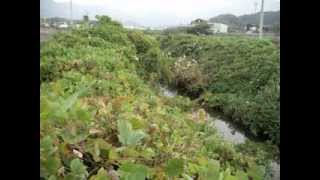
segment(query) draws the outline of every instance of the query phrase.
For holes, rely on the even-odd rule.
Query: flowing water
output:
[[[234,126],[233,126],[229,123],[219,118],[214,117],[208,113],[207,112],[208,117],[207,118],[212,121],[213,121],[214,125],[221,136],[225,138],[225,140],[232,142],[232,143],[237,144],[244,143],[247,138],[246,137],[243,133],[238,130],[236,130]],[[167,88],[162,87],[160,88],[164,96],[169,97],[173,97],[177,95],[178,94],[177,91],[171,90]]]
[[[271,161],[270,167],[271,165],[272,173],[272,180],[280,180],[280,164],[274,161],[272,163]]]
[[[173,97],[177,95],[177,91],[171,90],[167,89],[169,88],[160,87],[160,89],[162,92],[164,96],[169,97]]]
[[[208,119],[213,121],[214,125],[218,132],[225,140],[233,143],[234,144],[240,144],[245,142],[248,138],[243,133],[238,130],[231,124],[219,118],[216,118],[216,116],[213,117],[210,113],[206,113],[208,114]],[[274,161],[270,163],[270,165],[272,173],[272,180],[280,180],[280,164]],[[163,87],[160,88],[164,96],[169,97],[173,97],[177,95],[177,91],[171,90],[167,88]]]
[[[231,142],[235,144],[240,144],[245,142],[247,138],[246,137],[243,133],[235,129],[232,125],[225,121],[221,120],[222,119],[212,117],[209,113],[208,115],[208,119],[213,121],[214,125],[216,128],[219,134],[226,140]]]

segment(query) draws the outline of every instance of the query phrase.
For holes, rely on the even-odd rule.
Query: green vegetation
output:
[[[204,35],[208,35],[212,34],[211,29],[210,31],[210,27],[205,21],[204,23],[200,23],[195,25],[196,26],[190,27],[187,29],[187,33],[198,35],[202,34]]]
[[[217,133],[216,129],[204,118],[204,111],[199,110],[199,118],[194,118],[191,111],[194,103],[188,98],[180,96],[170,98],[162,96],[158,91],[159,83],[196,82],[192,85],[185,83],[187,90],[197,91],[201,88],[211,92],[219,87],[229,88],[239,81],[230,82],[228,86],[223,84],[222,79],[217,79],[218,85],[210,84],[208,79],[199,76],[203,73],[197,71],[198,65],[193,68],[195,72],[188,75],[182,71],[174,71],[170,68],[176,63],[175,58],[171,57],[161,51],[159,42],[153,37],[140,32],[126,30],[118,23],[105,16],[100,16],[98,26],[91,28],[85,25],[79,29],[57,34],[50,40],[42,44],[40,55],[41,59],[40,67],[41,73],[40,80],[41,84],[40,115],[41,120],[40,137],[40,176],[44,179],[93,180],[122,179],[133,180],[156,179],[176,179],[231,180],[236,179],[241,180],[250,179],[259,180],[266,176],[267,155],[263,149],[246,148],[225,142]],[[272,97],[274,92],[266,89],[260,94],[256,95],[263,99],[265,94]],[[243,85],[234,90],[245,91]],[[256,45],[268,45],[268,41]],[[267,51],[268,47],[256,51]],[[271,65],[264,69],[269,72]],[[213,93],[207,97],[215,98]],[[176,53],[180,52],[172,46]],[[209,99],[208,102],[216,102]]]
[[[189,29],[189,27],[181,26],[177,26],[179,27],[174,27],[168,28],[164,30],[163,29],[163,34],[174,34],[183,33],[187,33],[187,32]]]
[[[198,98],[210,108],[221,112],[235,122],[242,126],[249,132],[254,135],[271,141],[275,144],[280,146],[280,129],[279,108],[280,100],[279,96],[280,81],[279,66],[280,62],[279,55],[279,49],[271,40],[265,39],[262,40],[236,37],[203,37],[188,35],[169,35],[161,37],[162,47],[169,55],[177,58],[177,61],[172,65],[173,69],[174,85],[182,91],[191,96]]]

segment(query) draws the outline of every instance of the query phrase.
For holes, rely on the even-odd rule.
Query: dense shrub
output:
[[[213,179],[219,177],[223,179],[237,179],[242,180],[250,177],[258,180],[262,178],[264,168],[257,165],[252,157],[239,154],[232,145],[227,143],[218,136],[215,129],[206,122],[197,122],[189,116],[188,112],[191,102],[181,97],[174,98],[170,100],[156,93],[143,76],[139,74],[139,67],[153,68],[162,58],[166,58],[157,47],[152,47],[143,53],[130,40],[127,33],[119,24],[112,21],[107,17],[100,17],[99,27],[81,29],[65,34],[60,34],[42,46],[40,54],[41,58],[40,117],[40,178],[45,179],[66,179],[70,180],[101,179],[153,179],[181,178],[190,179],[197,177],[201,179]],[[136,60],[138,50],[145,59],[148,64],[142,65]],[[61,37],[67,37],[63,42]],[[157,71],[156,68],[149,71]],[[151,74],[142,74],[146,76]]]
[[[173,60],[167,56],[161,51],[159,42],[152,36],[150,36],[138,31],[131,31],[133,32],[128,32],[128,36],[130,40],[134,45],[136,47],[137,53],[138,62],[139,67],[138,70],[142,76],[148,77],[148,80],[150,80],[151,76],[155,75],[154,79],[152,79],[154,81],[166,82],[167,83],[171,82],[170,76],[171,77],[172,76],[172,72],[170,70],[170,66],[173,62]]]
[[[166,28],[168,29],[163,30],[162,34],[166,35],[181,34],[185,34],[202,35],[211,35],[213,34],[211,30],[210,29],[210,25],[209,25],[206,23],[202,23],[192,26],[185,26]]]
[[[142,33],[142,32],[137,31],[133,31],[128,33],[128,36],[131,41],[135,46],[137,50],[137,53],[140,54],[145,53],[152,48],[158,46],[158,42],[150,36],[148,36]]]
[[[206,23],[200,23],[202,24],[198,24],[192,27],[190,27],[187,29],[187,33],[198,35],[208,35],[212,34],[211,29],[210,31],[210,26]]]
[[[202,73],[198,62],[194,59],[189,59],[184,56],[185,57],[179,57],[175,62],[172,67],[173,76],[172,79],[172,83],[181,90],[182,88],[182,91],[186,90],[190,96],[198,96],[199,94],[204,88],[207,82],[207,80],[206,76]]]
[[[208,81],[202,81],[205,83],[195,83],[187,79],[178,78],[184,82],[184,90],[188,92],[195,92],[194,84],[198,84],[201,87],[197,87],[207,105],[213,109],[219,110],[236,122],[243,126],[254,135],[268,139],[280,146],[279,91],[280,86],[279,76],[280,78],[279,67],[280,62],[279,57],[279,49],[270,39],[263,40],[235,37],[208,37],[204,38],[190,35],[171,35],[162,37],[161,42],[162,49],[175,58],[178,63],[180,58],[184,56],[190,59],[196,59],[199,64],[198,71],[201,72],[201,77],[206,77]],[[174,77],[181,77],[180,72],[175,71]]]
[[[172,28],[168,28],[164,30],[163,31],[162,33],[166,35],[172,34],[187,33],[187,32],[189,29],[189,27],[170,27]]]

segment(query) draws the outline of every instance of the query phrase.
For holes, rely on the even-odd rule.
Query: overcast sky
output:
[[[73,3],[82,7],[88,7],[89,11],[89,15],[93,16],[96,14],[105,14],[122,21],[133,21],[142,25],[149,26],[172,25],[185,24],[196,18],[202,18],[206,19],[221,14],[230,13],[236,15],[240,15],[254,13],[255,8],[254,3],[258,2],[258,9],[260,9],[260,4],[261,0],[73,0]],[[265,11],[274,10],[280,10],[280,0],[265,0]],[[69,2],[69,0],[53,0],[56,2]]]

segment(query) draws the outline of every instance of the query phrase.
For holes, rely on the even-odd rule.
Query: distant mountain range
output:
[[[215,17],[209,19],[209,22],[220,23],[227,24],[229,27],[229,29],[236,30],[240,29],[243,23],[242,23],[238,17],[232,14],[221,14],[223,15],[219,15]]]
[[[264,12],[264,24],[267,25],[275,25],[280,24],[280,10],[278,11],[268,11]],[[243,15],[238,17],[242,24],[259,24],[260,17],[260,13],[254,13],[256,14]]]
[[[209,22],[213,22],[227,24],[230,28],[235,30],[240,29],[247,24],[259,24],[260,17],[260,13],[255,13],[253,14],[249,14],[245,15],[237,16],[230,14],[225,14],[219,15],[215,17],[209,19]],[[278,11],[270,11],[264,12],[264,25],[270,26],[279,25],[280,25],[280,10]]]
[[[242,29],[244,25],[249,24],[258,24],[259,22],[260,13],[253,14],[249,14],[245,15],[237,16],[230,14],[223,14],[209,19],[210,22],[216,22],[223,23],[229,25],[229,29]],[[57,17],[70,19],[70,3],[57,3],[52,0],[40,0],[40,16],[50,18]],[[94,12],[97,14],[105,14],[106,11],[109,12],[107,8],[103,11],[95,6],[84,6],[73,4],[73,19],[82,19],[83,15],[87,12]],[[280,10],[278,11],[269,11],[265,12],[264,21],[264,25],[280,25]],[[121,20],[113,18],[113,19],[120,21],[124,26],[128,26],[143,27],[135,22],[131,20]],[[92,19],[95,14],[89,14]],[[113,17],[112,14],[107,14]]]

